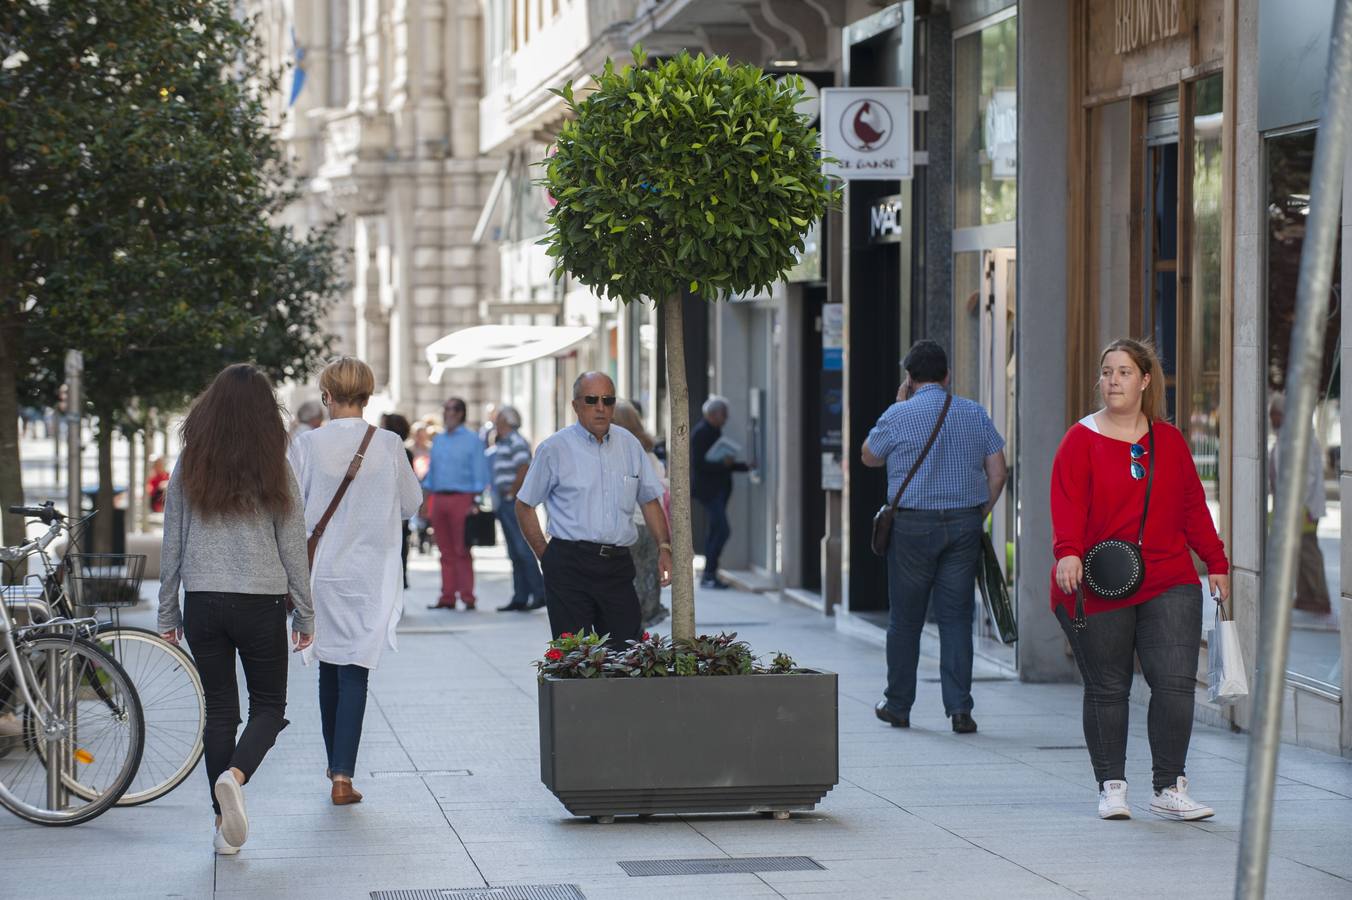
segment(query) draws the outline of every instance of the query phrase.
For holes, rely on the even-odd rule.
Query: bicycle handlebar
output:
[[[20,506],[9,506],[8,513],[30,517],[37,518],[46,524],[62,521],[64,517],[62,513],[55,509],[53,501],[49,501],[41,506],[36,507]]]

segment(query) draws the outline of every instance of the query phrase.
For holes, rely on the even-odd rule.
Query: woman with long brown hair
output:
[[[1179,430],[1166,422],[1163,369],[1151,346],[1122,338],[1109,344],[1101,355],[1098,387],[1104,407],[1073,425],[1058,450],[1052,470],[1051,505],[1056,563],[1052,576],[1051,606],[1071,645],[1084,682],[1083,725],[1091,762],[1099,785],[1098,815],[1105,819],[1131,819],[1125,771],[1130,692],[1136,658],[1150,687],[1148,733],[1153,763],[1152,814],[1178,821],[1212,817],[1213,809],[1189,797],[1185,766],[1191,736],[1204,595],[1190,551],[1206,562],[1210,592],[1224,602],[1229,596],[1228,562],[1210,514],[1189,445]]]
[[[288,722],[285,718],[288,658],[285,597],[289,591],[295,606],[291,638],[300,650],[310,644],[313,626],[303,511],[298,484],[287,461],[288,432],[268,376],[250,364],[227,366],[195,402],[181,428],[184,448],[167,488],[162,549],[159,630],[172,643],[185,636],[198,668],[206,697],[204,736],[205,760],[216,817],[215,850],[221,854],[236,854],[249,835],[242,789]],[[236,740],[240,714],[236,678],[236,655],[243,664],[249,697],[248,722]],[[181,613],[178,592],[181,583],[185,594]]]

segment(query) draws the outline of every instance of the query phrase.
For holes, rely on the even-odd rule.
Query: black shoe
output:
[[[546,607],[546,600],[543,598],[533,598],[528,604],[520,608],[524,611],[533,611]]]
[[[514,601],[496,609],[498,612],[511,611],[521,611],[528,608],[525,604]]]
[[[977,725],[969,713],[959,713],[951,716],[952,724],[952,730],[956,733],[965,734],[978,732]]]
[[[875,707],[875,715],[880,720],[889,723],[891,726],[901,728],[909,728],[909,715],[898,714],[887,709],[885,704],[886,700],[878,702]]]
[[[716,580],[703,580],[700,584],[700,588],[711,590],[727,590],[729,586]]]

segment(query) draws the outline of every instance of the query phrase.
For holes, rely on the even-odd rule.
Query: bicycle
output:
[[[53,615],[74,619],[79,608],[109,608],[113,619],[99,623],[91,637],[124,667],[139,695],[145,723],[145,751],[135,778],[117,805],[137,806],[167,795],[191,775],[203,755],[203,727],[205,723],[205,694],[195,663],[185,650],[164,640],[156,631],[121,624],[117,609],[135,604],[139,599],[140,570],[135,570],[139,557],[79,553],[77,539],[78,531],[93,518],[92,514],[64,528],[70,542],[61,562],[55,566],[43,550],[47,602]],[[25,516],[50,510],[57,516],[62,515],[48,505],[27,509]]]
[[[0,588],[0,717],[14,723],[4,757],[0,759],[0,804],[25,820],[41,825],[66,826],[89,821],[111,808],[125,792],[137,773],[144,747],[144,721],[137,693],[121,664],[83,635],[97,624],[90,620],[48,616],[38,624],[19,625],[11,622],[10,602],[33,613],[45,606],[44,587],[27,579]],[[23,514],[36,514],[50,526],[44,535],[16,547],[0,547],[0,563],[13,566],[44,550],[62,531],[59,513],[49,507],[22,510]]]

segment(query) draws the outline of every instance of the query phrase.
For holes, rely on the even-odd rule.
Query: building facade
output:
[[[333,312],[331,326],[341,352],[364,358],[376,372],[377,394],[367,411],[373,415],[396,410],[410,416],[438,413],[445,398],[456,393],[470,401],[472,422],[481,403],[496,399],[498,375],[492,371],[450,370],[434,384],[425,348],[449,333],[480,322],[484,303],[495,297],[499,262],[470,239],[497,165],[480,154],[477,137],[482,75],[480,64],[481,9],[477,0],[254,0],[249,10],[258,16],[272,66],[289,68],[274,111],[305,194],[292,213],[292,223],[301,228],[342,216],[341,246],[347,267],[348,294]],[[317,397],[316,389],[298,386],[292,401]]]

